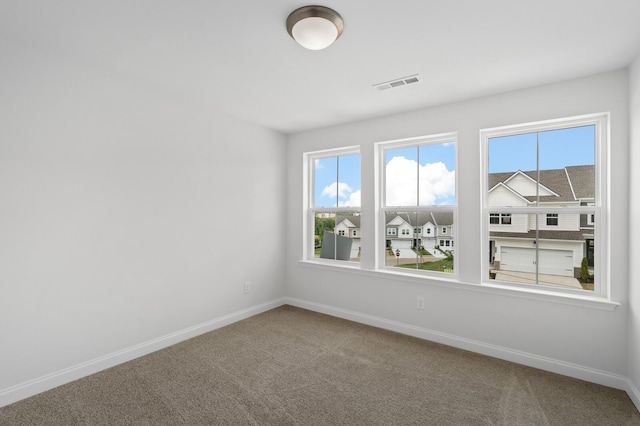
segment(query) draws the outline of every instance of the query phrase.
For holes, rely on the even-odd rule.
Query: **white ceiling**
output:
[[[0,36],[9,42],[30,46],[87,66],[99,68],[145,84],[152,84],[223,109],[246,120],[288,133],[518,89],[626,67],[640,52],[640,0],[373,0],[325,1],[318,3],[336,9],[343,17],[346,26],[341,39],[324,51],[309,51],[297,45],[286,32],[285,19],[292,10],[311,3],[295,0],[0,0]],[[374,90],[373,84],[419,73],[423,80],[418,84],[384,91]]]

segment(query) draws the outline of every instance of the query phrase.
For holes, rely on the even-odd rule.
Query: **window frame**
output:
[[[376,257],[375,262],[375,270],[394,274],[457,280],[459,276],[459,255],[454,256],[454,273],[403,268],[399,268],[386,265],[386,239],[388,235],[385,230],[386,226],[386,212],[392,212],[451,211],[453,219],[452,232],[446,234],[453,240],[457,239],[458,201],[458,133],[453,131],[445,133],[378,142],[374,144],[374,149],[376,172],[375,182],[376,186],[376,213],[375,218],[376,222],[374,240]],[[455,201],[454,205],[441,206],[437,205],[399,206],[385,205],[386,195],[386,150],[424,146],[439,143],[453,143],[455,147],[454,153],[455,189]],[[437,227],[433,227],[435,232],[431,233],[429,228],[424,234],[433,236],[438,239]]]
[[[535,293],[585,296],[594,298],[610,300],[609,273],[610,255],[608,235],[609,225],[606,215],[609,204],[607,188],[609,177],[608,151],[610,135],[610,114],[606,112],[585,115],[484,129],[480,130],[481,193],[482,207],[480,216],[482,233],[481,243],[482,263],[482,276],[481,285],[492,287],[522,289]],[[492,138],[594,125],[595,140],[594,157],[595,184],[594,191],[595,205],[570,207],[564,206],[508,207],[488,206],[488,183],[489,141]],[[491,239],[489,217],[489,212],[510,213],[543,214],[550,213],[587,214],[595,216],[593,235],[597,242],[594,263],[594,290],[560,288],[538,284],[525,284],[506,281],[489,280],[490,265],[489,260],[489,243]]]
[[[318,159],[329,158],[352,155],[356,154],[360,156],[360,183],[362,183],[362,158],[360,146],[349,146],[340,148],[312,151],[303,153],[303,176],[305,180],[305,192],[303,196],[303,245],[302,256],[304,261],[340,266],[359,267],[360,263],[355,261],[318,258],[315,257],[315,214],[325,212],[329,213],[338,212],[351,212],[360,214],[362,210],[362,205],[355,207],[338,206],[332,207],[314,207],[315,185],[315,161]]]
[[[599,205],[593,208],[593,215],[596,223],[590,241],[597,241],[596,262],[596,281],[598,285],[594,291],[555,291],[549,287],[528,287],[488,279],[488,262],[481,262],[479,273],[461,280],[460,253],[455,256],[455,270],[453,274],[437,274],[413,270],[398,271],[386,266],[379,252],[386,240],[384,216],[380,208],[385,185],[384,177],[385,156],[378,145],[404,141],[406,145],[416,145],[423,137],[380,142],[374,142],[372,146],[360,145],[303,152],[302,239],[303,248],[299,262],[307,267],[331,270],[338,268],[374,278],[392,274],[395,280],[416,284],[421,283],[449,288],[468,289],[494,295],[514,295],[530,299],[611,311],[621,304],[610,299],[610,243],[608,239],[611,224],[607,217],[610,208],[609,189],[609,147],[610,117],[608,112],[581,116],[477,130],[480,134],[478,147],[481,176],[485,177],[487,172],[487,149],[482,137],[500,136],[499,132],[520,133],[591,124],[600,119],[602,125],[597,126],[596,159],[596,195]],[[362,258],[359,262],[314,258],[314,214],[309,212],[310,201],[315,194],[313,178],[314,166],[312,159],[350,154],[360,154],[360,173],[363,198],[359,210],[365,217],[360,229],[368,229],[361,241]],[[487,181],[483,177],[480,181],[480,211],[475,213],[480,219],[480,252],[484,259],[488,259],[489,246],[485,243],[489,238],[485,199]],[[453,138],[448,139],[456,144],[455,160],[456,178],[455,186],[456,196],[454,215],[455,231],[452,235],[451,248],[458,237],[458,225],[460,199],[458,168],[459,144],[457,133],[449,133]],[[422,233],[438,238],[437,227],[425,226]],[[363,161],[371,159],[370,153],[374,159],[370,164]],[[470,224],[464,223],[465,229],[470,228]],[[563,208],[562,213],[569,212],[568,208]],[[372,183],[374,188],[365,188]],[[592,225],[590,216],[587,225]]]

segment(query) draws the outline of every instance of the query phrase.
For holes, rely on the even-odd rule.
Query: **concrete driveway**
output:
[[[577,279],[572,277],[538,274],[538,282],[546,285],[570,288],[582,289],[582,287]],[[496,273],[496,280],[511,282],[532,284],[536,284],[536,278],[535,274],[531,273],[508,271],[492,271]]]
[[[399,249],[394,249],[394,253],[398,250],[400,251],[400,259],[415,259],[416,257],[416,253],[411,249],[401,248]]]

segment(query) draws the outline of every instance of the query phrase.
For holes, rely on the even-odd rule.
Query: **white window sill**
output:
[[[344,272],[373,277],[392,279],[417,284],[433,285],[490,294],[564,304],[608,311],[613,311],[621,304],[604,298],[578,294],[564,293],[542,289],[536,289],[513,286],[507,284],[481,283],[469,283],[461,281],[454,275],[444,274],[425,275],[388,269],[372,270],[362,269],[359,263],[339,261],[327,261],[299,260],[300,264],[306,267],[318,268],[323,270]]]

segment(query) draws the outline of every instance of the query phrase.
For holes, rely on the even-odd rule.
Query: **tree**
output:
[[[322,242],[323,236],[325,230],[333,230],[335,226],[335,218],[330,217],[328,218],[323,218],[315,217],[314,233],[318,238],[320,242]]]
[[[589,280],[590,276],[589,270],[588,267],[588,261],[586,257],[583,257],[581,264],[580,277],[581,280],[585,282]]]

